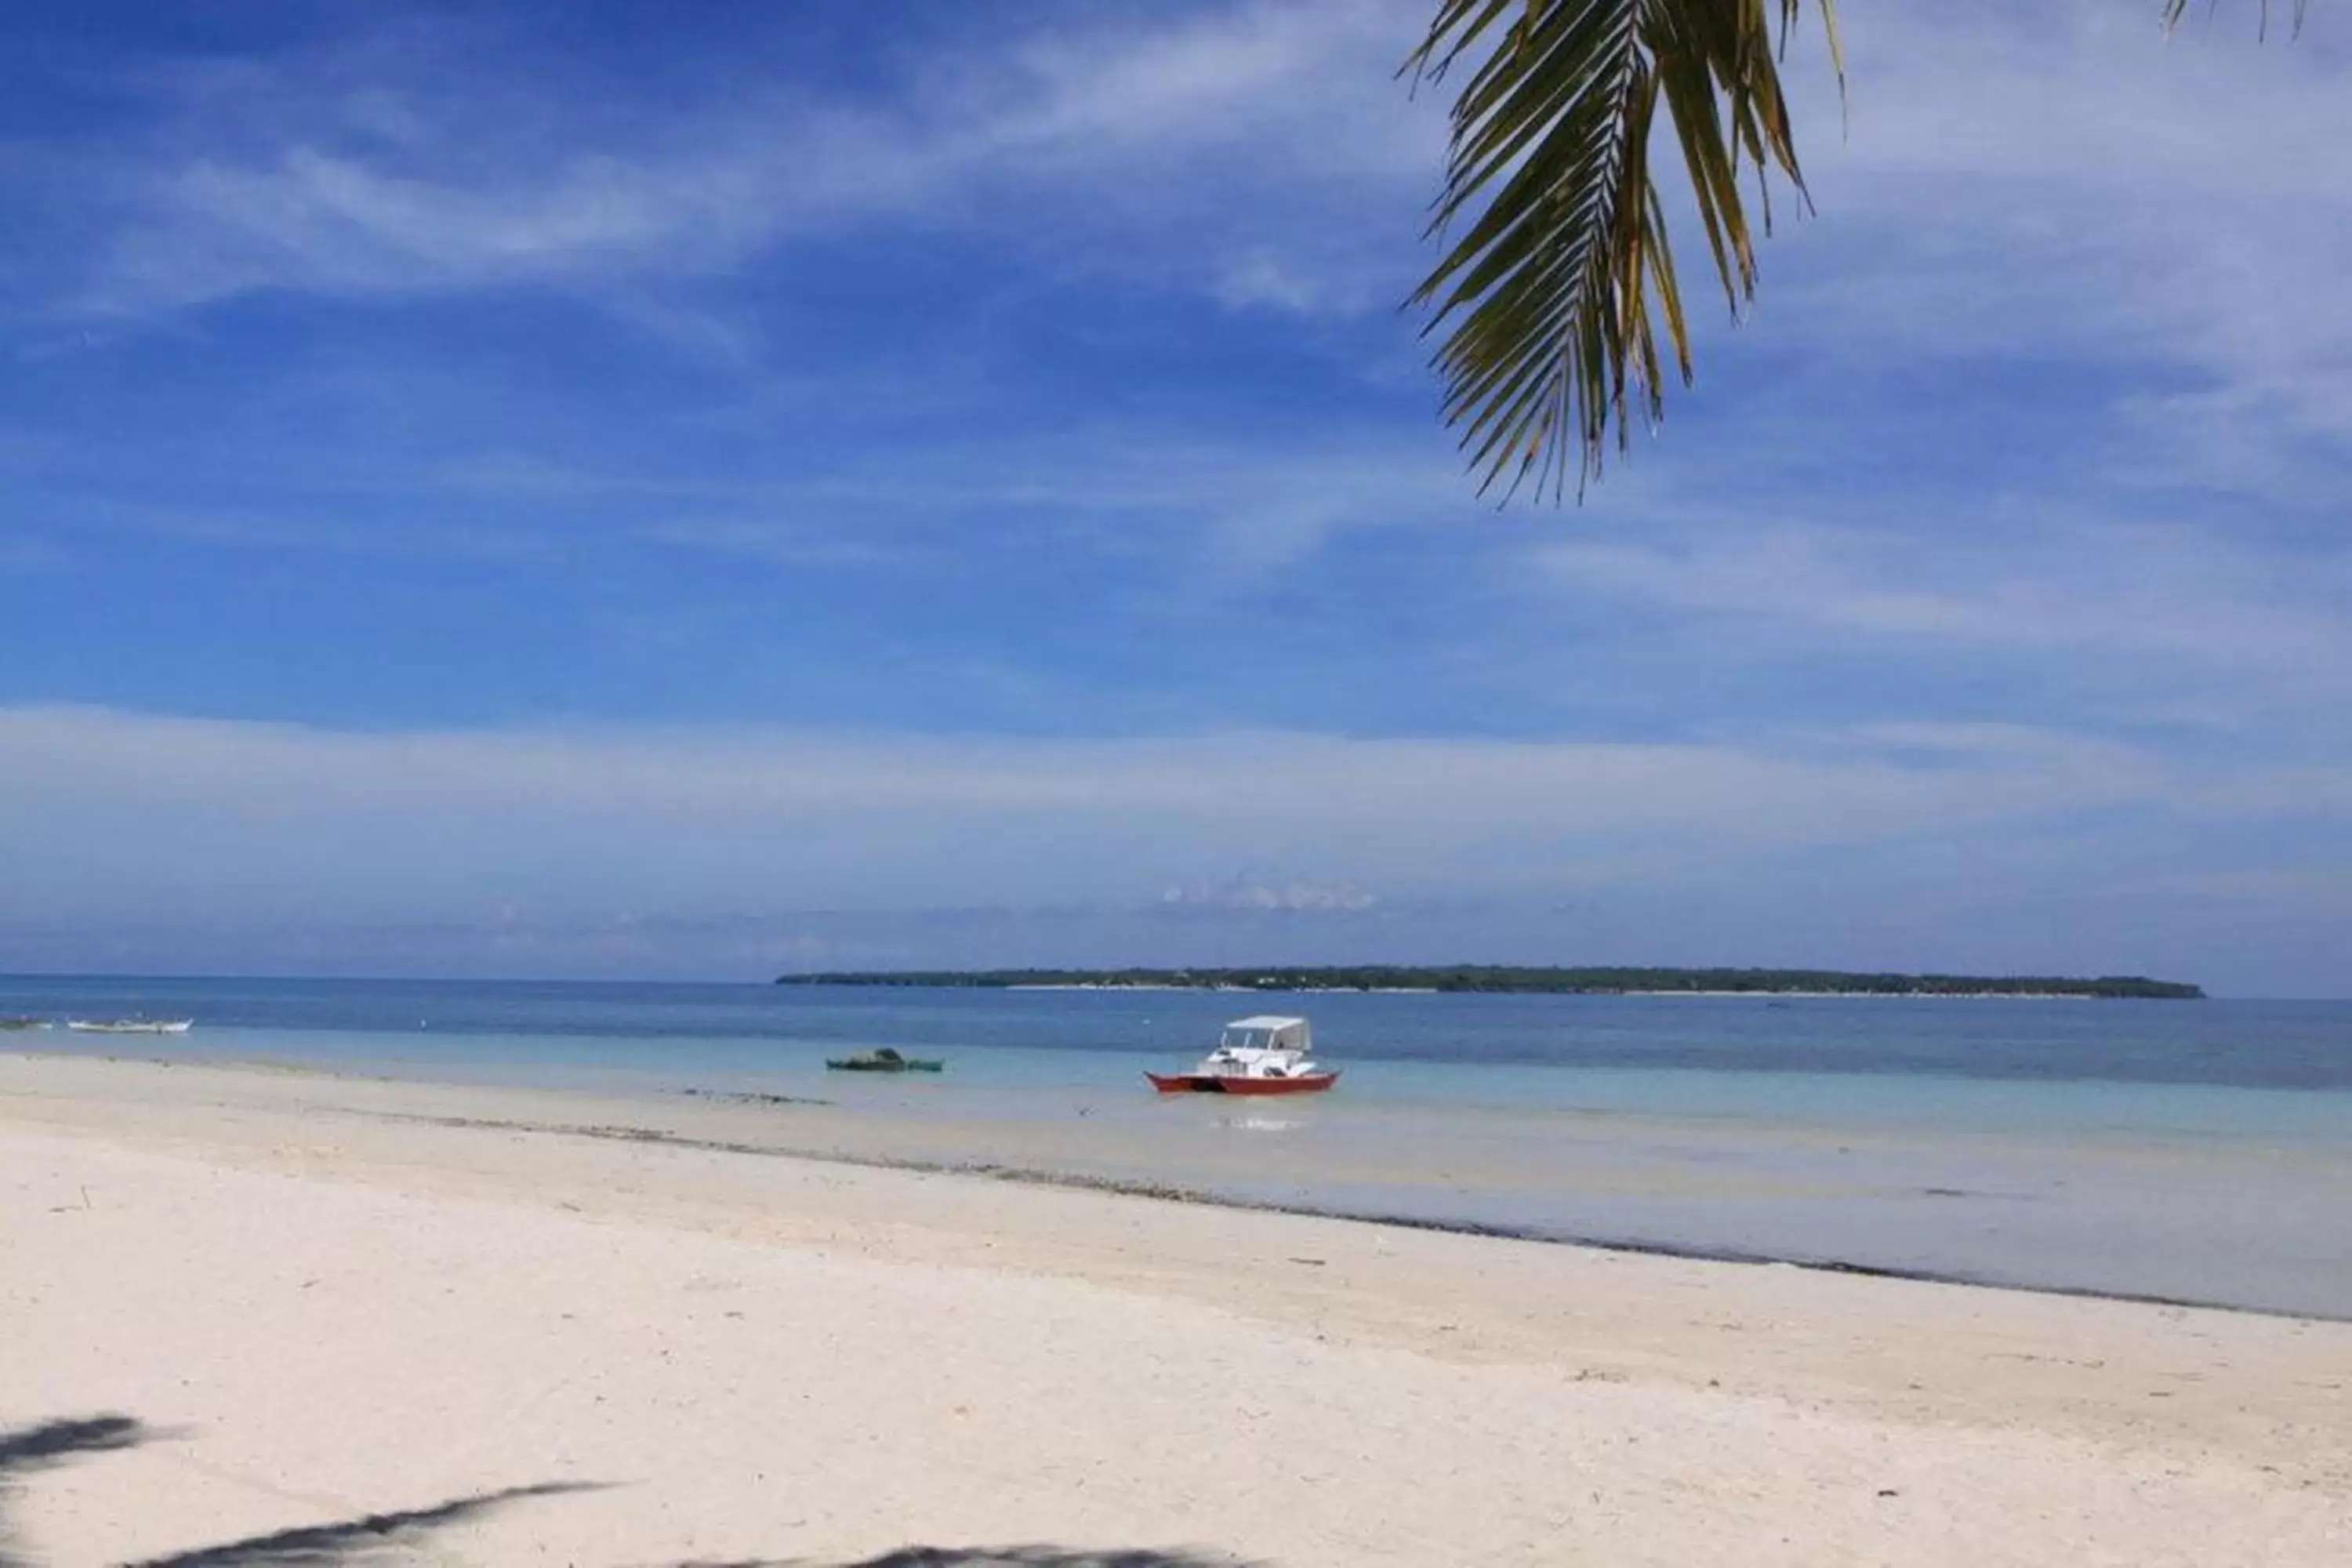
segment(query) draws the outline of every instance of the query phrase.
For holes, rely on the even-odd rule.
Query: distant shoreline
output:
[[[1549,989],[1454,991],[1435,986],[1303,986],[1283,990],[1257,986],[1097,983],[1025,983],[984,986],[976,984],[932,988],[998,989],[1021,992],[1161,992],[1203,994],[1369,994],[1429,995],[1453,994],[1589,995],[1592,996],[1714,998],[1946,1000],[2102,1000],[2101,994],[2077,991],[1914,991],[1604,989],[1552,990]],[[835,984],[884,986],[898,983],[885,981],[805,981],[779,978],[777,984]]]
[[[1187,984],[1169,983],[1067,982],[1064,983],[1015,983],[989,988],[1032,992],[1102,991],[1152,991],[1223,993],[1254,992],[1266,988],[1254,986]],[[1440,989],[1433,986],[1300,986],[1292,994],[1437,994]],[[798,982],[779,979],[780,984]]]
[[[775,984],[1044,991],[1132,991],[1316,994],[1459,994],[1711,997],[1880,997],[1948,999],[2204,1000],[2199,985],[2136,976],[1988,976],[1795,970],[1458,965],[1438,966],[1369,965],[1263,968],[824,972],[779,975]]]

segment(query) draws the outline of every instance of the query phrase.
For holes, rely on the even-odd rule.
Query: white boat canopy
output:
[[[1255,1016],[1233,1021],[1225,1026],[1222,1044],[1228,1048],[1262,1048],[1306,1051],[1310,1047],[1308,1021],[1302,1017],[1276,1016]]]

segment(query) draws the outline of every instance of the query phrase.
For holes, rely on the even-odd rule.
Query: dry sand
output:
[[[1045,1542],[1079,1563],[1332,1564],[2352,1563],[2352,1325],[1598,1252],[642,1141],[642,1103],[68,1058],[0,1058],[0,1563],[993,1563],[981,1547]],[[661,1131],[740,1142],[761,1111],[716,1106],[661,1116]]]

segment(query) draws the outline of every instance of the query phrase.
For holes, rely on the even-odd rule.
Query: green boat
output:
[[[887,1047],[843,1058],[828,1058],[826,1066],[833,1070],[895,1073],[910,1071],[938,1073],[944,1069],[944,1060],[910,1058]]]

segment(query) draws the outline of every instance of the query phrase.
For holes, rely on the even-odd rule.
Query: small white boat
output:
[[[187,1033],[192,1027],[193,1018],[157,1020],[133,1018],[130,1019],[99,1020],[68,1019],[67,1026],[70,1031],[89,1033],[175,1035]]]
[[[1218,1046],[1188,1074],[1145,1074],[1160,1093],[1215,1093],[1255,1096],[1319,1092],[1331,1089],[1339,1074],[1325,1070],[1310,1058],[1311,1043],[1307,1020],[1299,1017],[1260,1016],[1236,1020],[1225,1026]]]

